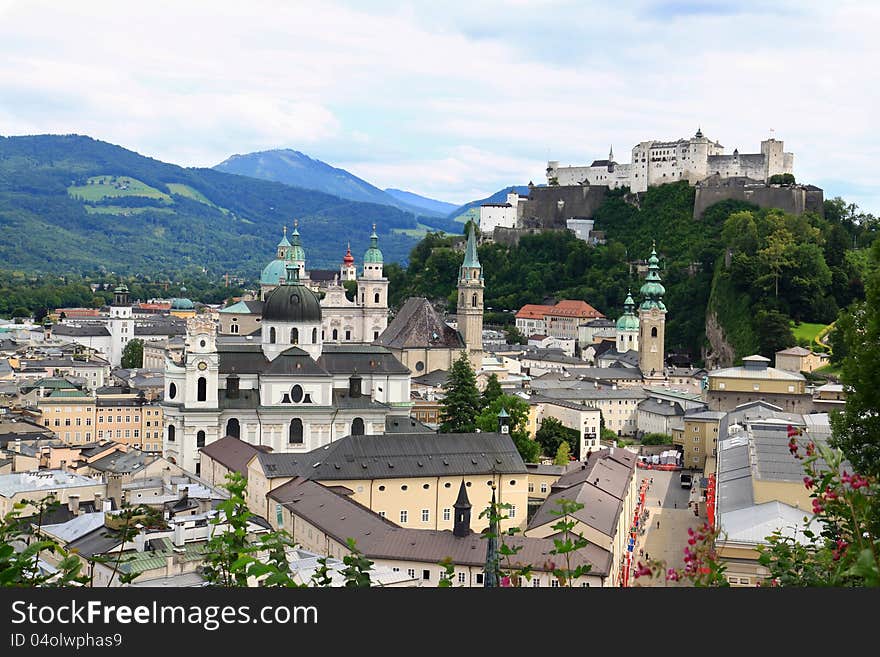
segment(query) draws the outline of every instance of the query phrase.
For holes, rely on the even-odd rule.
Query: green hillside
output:
[[[194,265],[218,276],[227,272],[255,279],[264,265],[272,258],[283,227],[298,219],[310,269],[337,267],[349,239],[358,261],[367,247],[372,224],[376,223],[386,261],[403,261],[425,228],[437,228],[429,220],[390,206],[346,200],[323,193],[206,169],[184,168],[162,162],[104,142],[77,135],[0,138],[0,261],[3,268],[34,272],[92,272],[100,269],[122,273],[173,273]]]

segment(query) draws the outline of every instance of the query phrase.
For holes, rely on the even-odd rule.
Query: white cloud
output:
[[[75,3],[0,0],[0,41],[5,45],[0,67],[0,130],[4,133],[81,132],[181,165],[212,165],[235,153],[287,146],[347,168],[377,185],[401,187],[455,202],[483,196],[511,183],[540,182],[546,158],[580,164],[605,155],[611,143],[620,161],[638,140],[690,136],[698,126],[729,148],[753,153],[772,127],[795,155],[797,177],[828,186],[829,197],[843,180],[851,182],[866,208],[880,213],[880,176],[874,167],[880,146],[872,113],[880,105],[879,46],[874,33],[880,14],[876,3],[850,1],[817,5],[788,1],[774,3],[637,0],[612,4],[571,0],[422,3],[356,2],[289,3],[271,0],[126,3],[82,0]]]

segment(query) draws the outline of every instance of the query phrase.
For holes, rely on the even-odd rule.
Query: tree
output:
[[[121,359],[121,367],[124,369],[135,368],[139,368],[143,366],[143,340],[139,339],[132,339],[125,345]]]
[[[759,352],[764,356],[773,359],[776,352],[795,345],[796,341],[791,327],[789,317],[775,310],[766,311],[762,310],[757,312],[755,319],[756,330],[759,336]]]
[[[670,435],[659,433],[648,433],[641,439],[642,445],[665,445],[672,444],[672,439]]]
[[[528,422],[529,406],[528,402],[518,396],[508,395],[502,395],[485,407],[476,419],[476,425],[481,431],[490,432],[498,432],[498,415],[503,407],[509,415],[510,419],[509,429],[511,437],[524,461],[529,462],[536,461],[541,451],[538,443],[530,438],[528,431]]]
[[[484,407],[490,404],[503,394],[497,375],[493,372],[489,377],[485,388],[481,395],[482,406]]]
[[[837,329],[842,330],[848,353],[843,361],[841,377],[847,391],[847,400],[843,412],[834,414],[831,419],[833,429],[832,444],[842,449],[856,470],[875,477],[880,476],[880,300],[880,241],[876,241],[872,249],[873,269],[866,279],[866,301],[855,305],[846,320],[838,320]]]
[[[341,282],[345,290],[346,299],[353,302],[357,300],[358,285],[357,281],[348,280]]]
[[[512,345],[524,345],[528,343],[528,338],[520,332],[518,328],[514,325],[512,325],[504,329],[506,342]]]
[[[554,460],[555,465],[565,466],[571,461],[569,444],[566,440],[560,443],[556,453]]]
[[[11,317],[16,318],[26,318],[30,317],[30,313],[28,309],[22,306],[18,306],[11,312]]]
[[[548,456],[555,455],[559,449],[562,443],[567,443],[569,448],[569,453],[574,455],[576,458],[580,458],[579,450],[580,436],[578,431],[564,426],[557,418],[547,417],[542,422],[540,427],[535,434],[535,439],[541,446],[543,453]]]
[[[481,407],[479,391],[477,387],[475,374],[471,366],[467,353],[463,351],[459,358],[454,361],[449,373],[449,377],[443,387],[445,394],[440,411],[440,433],[466,433],[473,432],[476,427],[476,419]]]

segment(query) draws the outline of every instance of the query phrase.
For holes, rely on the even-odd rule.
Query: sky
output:
[[[760,141],[772,135],[793,152],[795,177],[880,215],[880,141],[875,118],[880,105],[880,3],[872,1],[626,0],[611,3],[580,0],[448,0],[444,2],[201,0],[135,2],[0,0],[0,135],[84,133],[161,160],[185,166],[213,166],[233,154],[288,147],[348,170],[381,188],[396,187],[455,204],[482,198],[510,184],[544,183],[547,160],[580,166],[605,157],[612,145],[618,162],[629,162],[630,148],[641,140],[690,138],[700,126],[706,136],[742,153],[759,152]]]

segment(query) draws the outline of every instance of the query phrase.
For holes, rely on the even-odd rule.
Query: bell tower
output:
[[[652,252],[648,262],[648,271],[645,282],[640,290],[645,299],[639,307],[639,336],[638,341],[639,367],[644,377],[649,378],[662,378],[665,362],[664,344],[665,336],[665,321],[667,310],[662,300],[665,290],[661,282],[659,271],[659,260],[656,253],[656,249],[652,247]]]
[[[481,265],[478,259],[476,240],[473,224],[471,224],[468,234],[464,261],[460,269],[460,275],[458,285],[458,302],[457,307],[458,327],[467,348],[472,367],[477,370],[482,366],[482,339],[484,304],[484,279]]]

